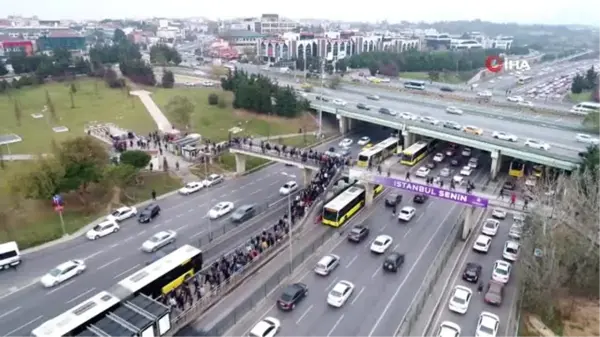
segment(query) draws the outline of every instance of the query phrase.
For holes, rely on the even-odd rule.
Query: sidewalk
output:
[[[151,93],[147,91],[143,90],[134,90],[129,93],[134,96],[138,96],[148,112],[154,120],[157,125],[158,129],[163,133],[169,132],[173,129],[171,124],[155,102],[153,100],[150,95]]]

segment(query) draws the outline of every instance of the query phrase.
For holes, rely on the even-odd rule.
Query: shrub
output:
[[[219,104],[219,96],[217,94],[213,93],[211,93],[208,97],[208,101],[209,105],[215,105]]]

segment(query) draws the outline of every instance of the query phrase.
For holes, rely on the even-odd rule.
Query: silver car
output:
[[[171,230],[162,231],[157,233],[143,243],[141,249],[142,251],[151,253],[156,251],[160,249],[165,246],[175,242],[177,236],[175,231]]]
[[[443,168],[440,172],[440,176],[445,177],[449,177],[451,173],[450,169],[446,167],[447,168]]]

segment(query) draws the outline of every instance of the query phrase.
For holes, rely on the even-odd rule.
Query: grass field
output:
[[[41,86],[29,87],[11,91],[7,94],[0,94],[0,134],[14,133],[20,136],[24,141],[18,143],[10,144],[9,148],[3,147],[4,154],[8,149],[11,153],[26,154],[44,153],[50,150],[52,138],[58,143],[70,137],[84,135],[84,125],[92,121],[105,122],[112,122],[123,128],[145,133],[156,129],[154,122],[146,111],[139,99],[135,97],[129,97],[125,91],[107,88],[103,82],[92,79],[82,79],[74,82],[77,89],[74,99],[75,108],[71,108],[71,101],[69,93],[71,82],[55,83],[49,83]],[[50,97],[52,104],[55,108],[56,119],[53,119],[49,111],[44,112],[44,118],[34,119],[30,114],[41,113],[46,103],[46,90]],[[55,133],[51,128],[57,126],[65,126],[69,128],[69,132]],[[15,110],[15,104],[19,105],[21,112],[21,126],[18,125]]]
[[[454,72],[450,72],[448,73],[440,73],[439,79],[435,82],[440,82],[452,84],[458,84],[463,83],[467,81],[469,76],[468,74],[457,74]],[[430,79],[428,72],[401,72],[399,75],[400,78],[406,78],[416,80],[420,80],[428,82]]]
[[[585,91],[578,94],[570,93],[568,95],[568,100],[574,103],[585,102],[591,102],[592,100],[592,92],[590,91]]]
[[[225,92],[218,89],[204,88],[185,88],[178,87],[171,89],[155,89],[153,95],[153,99],[166,115],[169,120],[176,120],[165,107],[171,98],[179,95],[186,97],[195,105],[195,110],[192,115],[192,131],[199,133],[202,137],[217,141],[226,140],[231,127],[239,127],[243,130],[242,134],[247,135],[262,136],[295,133],[301,128],[311,131],[316,128],[314,121],[311,117],[307,115],[297,118],[289,119],[252,113],[233,109],[231,103],[233,97],[231,92]],[[227,101],[226,107],[222,108],[208,104],[208,96],[212,93],[216,93]]]

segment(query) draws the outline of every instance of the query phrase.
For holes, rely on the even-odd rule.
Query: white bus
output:
[[[16,267],[21,263],[21,259],[19,250],[18,246],[16,242],[12,241],[13,242],[7,242],[0,245],[0,269],[7,269],[11,267]]]
[[[424,81],[410,80],[412,81],[408,81],[404,82],[404,87],[408,89],[424,90],[425,88],[425,83]]]
[[[357,165],[363,167],[367,167],[371,166],[378,165],[384,160],[401,150],[397,147],[399,147],[399,138],[391,137],[383,141],[370,148],[360,152],[358,156]]]
[[[586,115],[591,112],[600,112],[600,103],[590,102],[582,102],[573,106],[570,111],[572,113]]]
[[[522,85],[528,83],[530,83],[533,79],[533,77],[529,76],[523,76],[518,79],[518,84]]]

